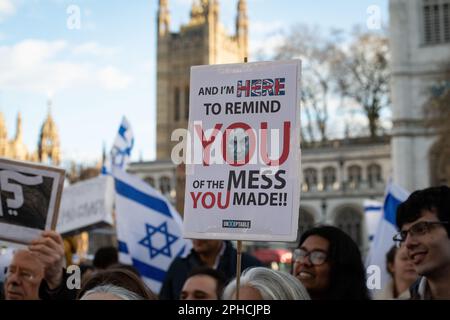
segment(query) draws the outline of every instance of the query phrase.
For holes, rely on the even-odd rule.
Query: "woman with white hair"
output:
[[[86,291],[80,299],[81,300],[144,300],[144,298],[136,293],[124,288],[115,285],[107,284],[108,285],[103,285],[95,287],[93,289]]]
[[[255,267],[244,270],[240,280],[239,300],[310,300],[309,295],[304,287],[298,279],[288,273],[281,271],[277,271],[262,267]],[[232,300],[236,299],[236,278],[227,285],[224,291],[223,298],[225,300]]]

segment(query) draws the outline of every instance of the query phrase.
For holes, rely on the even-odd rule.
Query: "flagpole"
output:
[[[241,240],[237,240],[237,253],[236,280],[236,300],[239,300],[240,296],[240,285],[241,269],[242,249],[242,242]],[[244,57],[244,63],[247,63],[248,61],[248,57]]]
[[[242,249],[242,242],[243,241],[239,240],[237,242],[237,260],[236,279],[236,300],[239,300],[240,286],[241,268]]]

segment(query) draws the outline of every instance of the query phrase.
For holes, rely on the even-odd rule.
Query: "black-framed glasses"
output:
[[[448,221],[422,221],[413,225],[407,230],[403,230],[396,234],[393,238],[394,241],[398,247],[405,241],[409,233],[412,236],[416,236],[423,235],[429,232],[433,226],[438,225],[445,225],[449,223]]]
[[[320,250],[316,250],[308,251],[299,248],[294,250],[294,262],[299,263],[304,263],[307,258],[309,257],[309,259],[312,264],[317,266],[321,265],[327,261],[328,255],[324,251]]]

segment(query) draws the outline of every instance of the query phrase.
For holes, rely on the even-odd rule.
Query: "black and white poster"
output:
[[[63,169],[31,163],[0,158],[0,239],[8,241],[27,244],[32,240],[38,237],[42,231],[50,229],[54,230],[56,225],[65,172]]]

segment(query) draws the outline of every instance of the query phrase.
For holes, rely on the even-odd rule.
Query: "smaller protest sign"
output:
[[[109,176],[100,176],[85,181],[79,182],[71,186],[65,188],[63,194],[61,202],[61,207],[57,227],[57,231],[65,235],[107,225],[113,225],[113,220],[114,184],[113,178]]]

